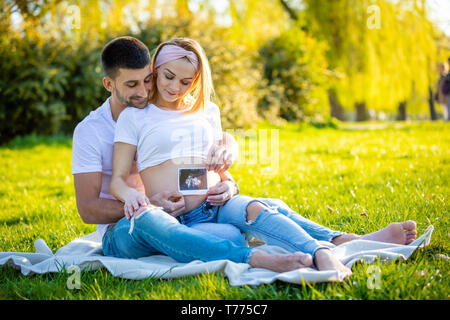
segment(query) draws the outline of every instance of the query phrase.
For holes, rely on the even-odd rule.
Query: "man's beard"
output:
[[[137,105],[131,100],[135,97],[131,97],[127,100],[126,98],[122,97],[119,91],[115,87],[115,94],[117,98],[122,105],[129,106],[137,108],[142,108],[146,106],[147,105],[147,101],[144,105]]]

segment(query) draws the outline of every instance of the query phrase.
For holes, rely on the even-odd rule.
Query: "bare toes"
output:
[[[417,231],[415,230],[411,231],[406,231],[406,233],[407,237],[416,237],[417,235]]]
[[[409,220],[402,223],[402,225],[404,230],[411,231],[416,230],[416,222],[412,220]]]
[[[415,233],[411,232],[412,233],[407,232],[406,237],[406,239],[405,244],[409,244],[415,240],[416,238],[416,233],[414,232]]]
[[[313,261],[312,256],[309,254],[305,254],[297,252],[293,254],[295,254],[298,255],[300,259],[300,263],[304,266],[306,267],[310,267],[312,265]]]

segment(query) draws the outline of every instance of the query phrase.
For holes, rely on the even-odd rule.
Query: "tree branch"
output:
[[[298,16],[296,12],[290,7],[289,6],[285,0],[280,0],[280,2],[282,6],[287,12],[289,14],[290,18],[296,21],[298,20]]]

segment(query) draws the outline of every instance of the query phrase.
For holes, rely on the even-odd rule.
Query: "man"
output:
[[[80,216],[85,223],[92,224],[97,224],[97,230],[102,237],[109,225],[113,225],[124,216],[123,203],[115,199],[109,192],[109,187],[112,171],[112,160],[115,124],[121,112],[128,106],[139,108],[144,108],[147,104],[147,97],[149,92],[151,75],[150,70],[150,55],[147,47],[137,39],[130,37],[123,37],[111,41],[102,52],[102,63],[105,74],[102,85],[111,93],[111,97],[106,100],[101,107],[90,113],[75,129],[73,137],[72,172],[74,179],[77,206]],[[237,150],[237,144],[232,136],[224,133],[224,146],[212,149],[209,156],[211,168],[220,169],[222,181],[213,188],[209,190],[211,202],[218,205],[222,204],[237,192],[237,187],[230,174],[225,172],[234,160],[233,151]],[[184,211],[184,200],[180,193],[163,192],[155,195],[149,201],[154,205],[162,207],[166,213],[176,216]],[[144,189],[135,162],[127,181],[128,185],[143,193]],[[230,234],[232,239],[242,243],[242,236],[236,227],[236,232]]]

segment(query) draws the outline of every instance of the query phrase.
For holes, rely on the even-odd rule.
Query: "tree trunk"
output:
[[[330,108],[330,116],[333,117],[337,118],[339,120],[344,121],[345,119],[344,110],[342,106],[339,102],[336,96],[335,90],[329,88],[328,93],[328,97]]]
[[[406,101],[403,101],[399,103],[398,108],[397,120],[401,121],[405,121],[407,119],[406,108]]]
[[[430,117],[432,121],[433,121],[437,120],[437,116],[434,103],[434,97],[432,88],[429,85],[428,91],[429,89],[429,100],[428,100],[430,112]]]
[[[369,120],[369,114],[365,103],[363,102],[359,102],[361,103],[355,103],[356,115],[356,121],[365,121]]]

